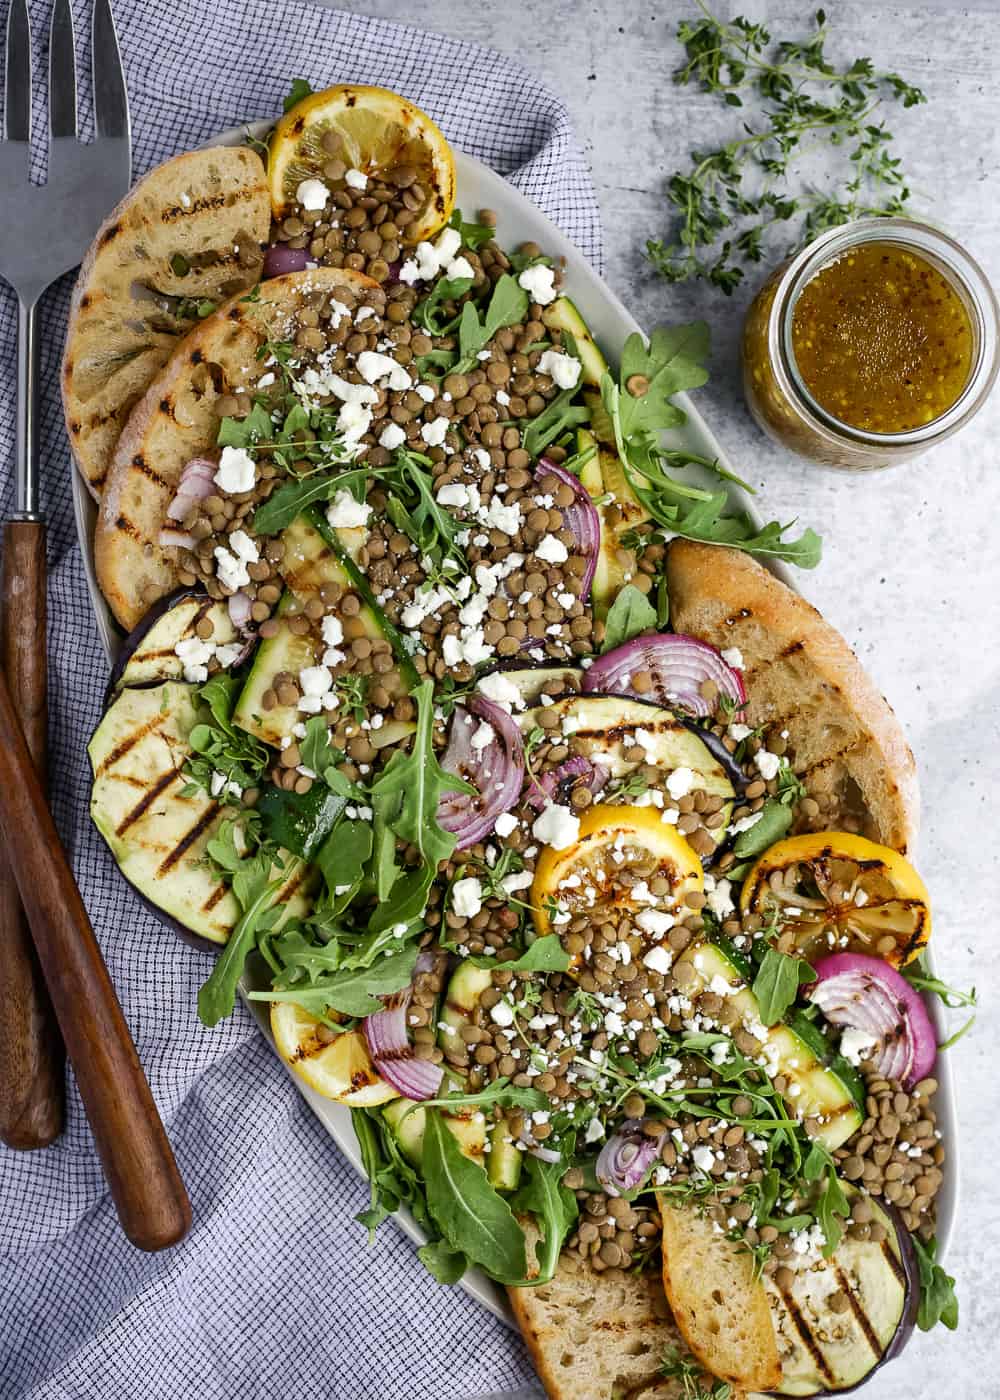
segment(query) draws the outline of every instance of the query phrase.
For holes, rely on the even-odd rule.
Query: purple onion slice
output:
[[[435,1097],[441,1089],[443,1070],[439,1064],[418,1058],[410,1041],[405,1018],[412,998],[413,982],[407,987],[384,998],[384,1009],[364,1019],[363,1030],[374,1067],[380,1076],[406,1098],[417,1101]],[[414,970],[414,977],[431,969],[435,961],[435,955],[423,952],[418,955]]]
[[[705,682],[713,683],[719,695],[728,698],[739,711],[746,703],[746,692],[740,673],[727,663],[717,649],[691,636],[671,633],[655,633],[634,639],[597,658],[585,673],[582,683],[582,691],[633,696],[637,699],[654,702],[666,708],[678,709],[696,717],[707,717],[715,713],[716,703],[701,693]],[[641,692],[631,686],[631,677],[638,672],[645,672],[651,679],[651,687]]]
[[[166,511],[167,519],[175,521],[183,521],[193,507],[216,491],[214,479],[218,464],[213,460],[202,457],[197,457],[190,460],[182,470],[175,495]]]
[[[266,279],[306,270],[308,263],[307,251],[303,249],[295,249],[281,243],[270,245],[265,252],[262,271],[262,277]]]
[[[631,1119],[625,1121],[616,1133],[606,1142],[597,1159],[595,1173],[607,1194],[615,1196],[635,1189],[640,1186],[652,1164],[656,1161],[664,1133],[652,1138],[644,1132],[641,1120]]]
[[[601,544],[601,523],[599,514],[587,490],[573,473],[546,457],[541,457],[536,468],[536,484],[543,476],[552,475],[571,488],[575,497],[574,503],[562,509],[563,526],[572,533],[577,543],[578,552],[587,560],[581,583],[580,601],[588,601],[597,565]]]
[[[581,786],[585,787],[594,795],[600,792],[608,782],[609,772],[605,766],[592,764],[585,756],[579,755],[570,758],[531,781],[526,796],[527,802],[538,811],[551,802],[567,804],[574,789]]]
[[[473,793],[446,792],[439,801],[437,819],[441,826],[456,835],[459,850],[467,850],[491,834],[498,817],[512,808],[519,798],[524,777],[524,753],[520,729],[510,714],[481,695],[472,695],[453,713],[448,746],[441,762],[444,770],[466,780],[477,790]],[[480,736],[483,723],[493,730],[492,737]]]
[[[921,997],[900,973],[880,958],[846,952],[823,958],[814,965],[818,981],[806,992],[830,1024],[855,1029],[876,1042],[864,1057],[872,1059],[880,1075],[910,1086],[926,1077],[933,1067],[937,1054],[936,1034]]]

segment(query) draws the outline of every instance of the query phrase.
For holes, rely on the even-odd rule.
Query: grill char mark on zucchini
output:
[[[179,775],[177,770],[172,770],[158,778],[152,784],[147,786],[143,796],[133,809],[126,815],[116,828],[117,835],[122,836],[146,811],[151,805],[175,780]]]

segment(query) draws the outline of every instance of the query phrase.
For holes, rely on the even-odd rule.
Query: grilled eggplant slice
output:
[[[90,815],[107,843],[123,875],[171,926],[216,944],[225,943],[241,912],[230,890],[214,876],[205,859],[206,845],[225,816],[225,809],[201,790],[191,793],[183,768],[190,751],[187,740],[194,725],[208,715],[199,704],[197,687],[169,681],[158,686],[124,689],[106,712],[88,747],[94,775]],[[285,903],[288,915],[304,916],[310,905],[305,868],[300,860],[284,856],[285,881],[276,898]]]
[[[782,1379],[775,1393],[788,1396],[809,1396],[850,1391],[862,1383],[879,1367],[899,1353],[912,1333],[919,1304],[919,1278],[911,1240],[897,1212],[887,1203],[870,1199],[874,1219],[885,1227],[888,1237],[882,1242],[854,1240],[846,1234],[831,1257],[799,1269],[790,1288],[780,1288],[774,1275],[764,1278],[781,1360]],[[838,1294],[838,1311],[829,1302]],[[859,1193],[848,1187],[851,1198]]]
[[[201,589],[180,589],[155,604],[123,643],[108,683],[108,696],[112,696],[123,687],[153,684],[173,680],[180,681],[183,676],[183,663],[176,653],[177,642],[195,637],[198,624],[207,618],[212,624],[211,640],[221,645],[230,644],[239,636],[231,621],[226,603],[213,600]]]
[[[587,758],[598,756],[612,778],[624,777],[645,763],[663,770],[664,776],[679,769],[690,769],[692,776],[691,786],[722,797],[725,820],[716,833],[719,843],[723,838],[734,798],[734,786],[725,768],[696,733],[670,711],[653,704],[625,697],[596,695],[567,696],[546,707],[548,716],[557,716],[563,734],[573,736]],[[528,733],[539,723],[539,708],[517,716],[523,730]]]

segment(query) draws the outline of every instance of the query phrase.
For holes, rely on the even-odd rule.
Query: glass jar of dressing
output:
[[[744,389],[751,412],[764,431],[796,453],[838,469],[871,471],[918,455],[965,425],[984,403],[997,374],[1000,309],[982,270],[963,248],[939,230],[906,218],[868,218],[827,232],[773,272],[749,308],[743,334]]]

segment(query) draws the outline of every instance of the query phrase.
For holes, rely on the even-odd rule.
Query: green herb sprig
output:
[[[700,277],[730,295],[743,279],[746,268],[764,258],[769,233],[776,226],[787,226],[789,243],[806,241],[823,230],[865,215],[899,214],[910,196],[900,160],[890,154],[891,134],[875,114],[886,99],[909,108],[926,101],[924,94],[897,73],[877,69],[871,59],[863,56],[840,68],[826,56],[827,29],[824,11],[816,11],[814,32],[803,42],[784,40],[774,44],[766,26],[738,17],[728,23],[718,19],[698,0],[700,18],[681,21],[676,32],[686,58],[673,77],[679,87],[694,84],[736,109],[752,103],[754,110],[742,123],[741,133],[717,149],[695,149],[688,168],[672,174],[666,187],[674,222],[666,240],[650,239],[646,251],[657,272],[673,283]],[[808,191],[793,184],[795,163],[812,139],[841,153],[840,188]]]

